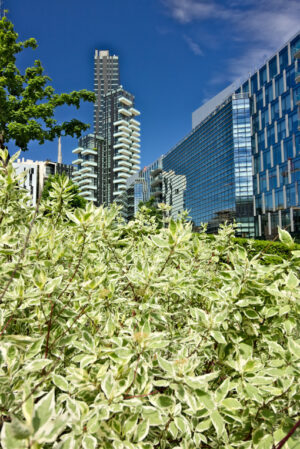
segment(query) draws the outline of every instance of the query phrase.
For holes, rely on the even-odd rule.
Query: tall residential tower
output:
[[[73,162],[78,168],[74,175],[74,180],[81,188],[84,198],[94,201],[97,205],[103,204],[108,205],[115,201],[122,202],[120,196],[126,188],[126,180],[140,168],[139,162],[140,144],[140,125],[136,118],[140,113],[134,108],[134,96],[128,92],[120,85],[119,65],[118,55],[109,56],[109,50],[95,50],[95,86],[96,100],[94,110],[94,133],[85,138],[80,139],[78,148],[72,151],[79,156]]]
[[[117,89],[120,85],[119,60],[118,56],[114,55],[110,55],[108,50],[95,50],[94,63],[94,89],[96,96],[96,101],[94,107],[94,133],[102,135],[103,131],[103,108],[102,106],[103,96],[109,92],[109,91]]]

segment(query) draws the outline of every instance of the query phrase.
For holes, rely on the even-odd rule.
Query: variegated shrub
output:
[[[232,243],[233,227],[222,228],[214,242],[203,233],[193,235],[190,224],[169,220],[166,227],[158,230],[155,221],[142,210],[133,222],[123,223],[117,208],[96,208],[90,204],[83,210],[72,211],[69,206],[72,196],[65,181],[56,184],[47,202],[33,210],[10,161],[5,163],[6,153],[2,151],[0,165],[0,350],[1,448],[6,449],[40,448],[69,449],[140,449],[169,448],[274,449],[299,420],[299,370],[300,352],[299,329],[299,292],[298,283],[300,252],[295,250],[293,260],[270,266],[261,264],[262,255],[249,259],[246,250]],[[285,448],[300,448],[299,435],[296,430],[285,444]],[[286,231],[280,231],[281,241],[292,247],[294,242]]]

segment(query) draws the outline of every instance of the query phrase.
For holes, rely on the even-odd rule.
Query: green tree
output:
[[[42,196],[43,200],[51,199],[51,196],[55,195],[54,190],[55,192],[55,184],[61,185],[67,181],[67,185],[69,194],[72,195],[69,203],[70,207],[74,209],[79,208],[84,208],[88,201],[79,194],[80,190],[78,186],[70,179],[64,174],[56,174],[54,175],[50,175],[46,181],[43,189]],[[52,191],[52,195],[51,194]]]
[[[66,105],[75,106],[78,110],[81,100],[94,102],[94,94],[86,90],[75,91],[68,94],[64,93],[60,94],[55,93],[54,88],[48,84],[51,79],[45,75],[40,61],[36,60],[33,66],[26,69],[23,75],[16,66],[16,56],[25,49],[30,47],[34,49],[38,46],[34,37],[18,43],[18,35],[15,31],[13,24],[4,16],[0,21],[0,148],[5,148],[11,139],[21,150],[27,150],[29,141],[34,139],[42,145],[45,141],[52,140],[61,135],[80,136],[81,132],[89,128],[89,125],[75,119],[58,124],[54,117],[55,109],[59,106]]]

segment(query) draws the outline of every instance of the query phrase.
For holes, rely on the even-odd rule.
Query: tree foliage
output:
[[[293,258],[271,266],[263,266],[258,255],[250,258],[244,248],[232,242],[234,232],[232,227],[223,227],[214,241],[204,233],[193,234],[190,224],[172,220],[158,231],[156,221],[141,213],[127,225],[122,221],[117,208],[96,208],[90,203],[83,209],[69,210],[70,197],[65,184],[57,184],[52,197],[53,215],[45,216],[43,203],[34,210],[30,205],[27,192],[19,187],[20,175],[15,175],[11,163],[0,163],[0,351],[1,448],[6,449],[80,449],[156,449],[161,448],[274,449],[299,420],[300,356],[299,321],[299,250],[294,251]],[[285,444],[285,448],[299,448],[299,433],[294,432]],[[292,248],[294,242],[286,231],[280,231],[281,242]],[[1,152],[4,161],[8,153]]]
[[[64,187],[64,190],[66,193],[69,188],[68,193],[71,197],[71,201],[67,203],[72,208],[76,209],[77,208],[84,208],[88,201],[79,194],[80,190],[78,186],[69,178],[64,174],[60,174],[56,173],[55,175],[50,175],[46,181],[43,188],[42,197],[43,201],[51,200],[51,197],[57,197],[57,189],[59,192],[64,184],[68,187]]]
[[[14,141],[17,147],[26,151],[30,140],[35,140],[42,144],[48,140],[53,141],[57,136],[67,135],[80,137],[82,131],[87,130],[90,126],[76,119],[59,124],[54,118],[55,109],[59,106],[66,105],[74,105],[78,110],[81,100],[94,102],[94,94],[86,90],[75,91],[68,94],[64,93],[60,94],[55,93],[54,88],[48,84],[51,79],[45,75],[40,61],[36,60],[33,66],[26,69],[22,75],[16,64],[16,56],[26,48],[36,49],[37,45],[36,39],[31,38],[18,43],[18,35],[15,31],[13,24],[4,16],[0,21],[0,148],[4,148],[10,140]]]

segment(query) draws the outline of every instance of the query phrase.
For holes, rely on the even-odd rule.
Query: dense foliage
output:
[[[53,214],[45,216],[43,200],[35,211],[29,204],[27,193],[17,186],[21,176],[14,173],[11,162],[6,166],[0,163],[0,350],[1,448],[6,449],[40,448],[69,449],[122,449],[181,448],[274,449],[299,419],[300,382],[299,295],[298,281],[300,252],[294,251],[292,259],[273,266],[262,265],[258,257],[249,258],[244,248],[232,242],[233,229],[225,226],[214,241],[204,233],[194,234],[189,224],[171,221],[159,231],[155,219],[141,213],[127,225],[120,218],[117,208],[95,208],[92,204],[71,213],[68,205],[71,200],[66,184],[57,185],[51,198]],[[299,433],[294,432],[284,447],[299,449]],[[279,231],[283,243],[292,248],[294,242],[286,231]],[[5,160],[8,155],[2,152],[0,156]]]
[[[42,144],[48,140],[53,141],[57,136],[68,135],[80,137],[82,131],[87,130],[90,126],[76,119],[74,119],[59,124],[54,118],[55,108],[64,105],[79,107],[81,101],[94,101],[94,93],[84,90],[59,94],[55,93],[54,88],[49,84],[50,78],[44,74],[44,70],[40,61],[36,60],[33,66],[26,69],[23,75],[16,65],[16,56],[26,48],[37,48],[37,42],[32,37],[23,42],[18,42],[18,35],[15,31],[13,24],[4,16],[0,21],[0,148],[4,149],[10,140],[14,141],[17,147],[25,151],[30,140],[35,140]]]
[[[74,182],[64,174],[58,174],[49,176],[44,185],[42,193],[42,199],[44,200],[51,199],[51,197],[56,197],[56,193],[55,189],[59,191],[62,185],[64,185],[66,181],[69,194],[71,195],[71,199],[68,203],[71,207],[75,209],[79,207],[80,208],[84,208],[87,203],[86,199],[80,195],[80,190],[78,185],[74,184]]]
[[[300,245],[296,243],[292,248],[280,242],[274,241],[256,240],[252,240],[241,238],[237,238],[233,240],[245,248],[250,256],[254,256],[257,254],[261,254],[266,264],[273,263],[278,263],[282,261],[282,259],[289,260],[293,257],[292,251],[296,249],[300,251]]]

